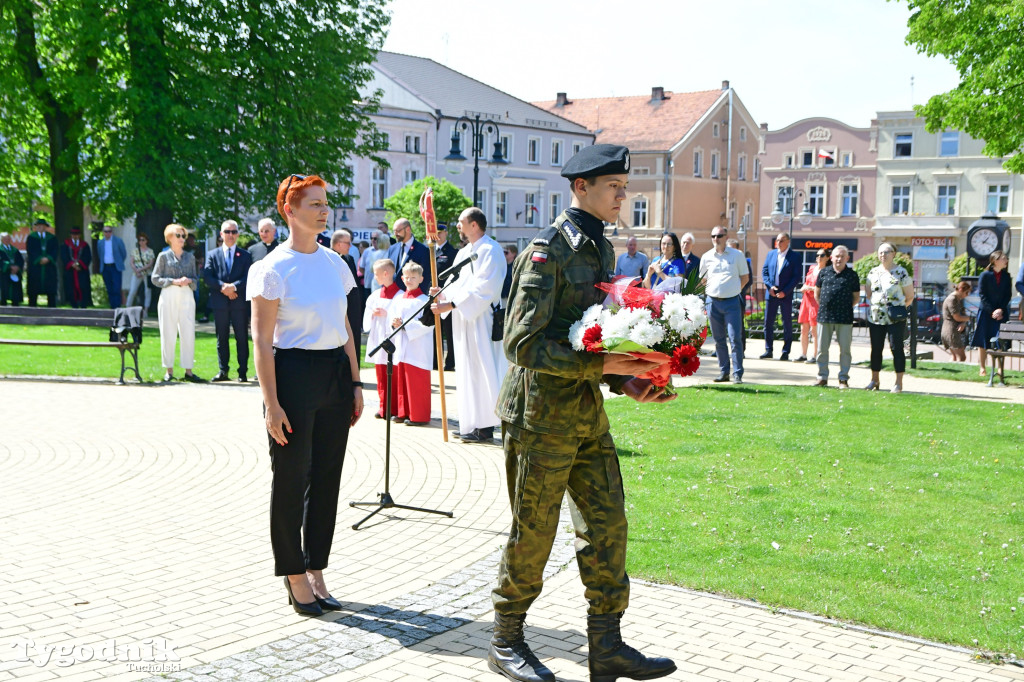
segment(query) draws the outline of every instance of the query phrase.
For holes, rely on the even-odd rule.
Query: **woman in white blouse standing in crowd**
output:
[[[342,257],[317,243],[316,236],[325,229],[329,212],[325,182],[317,176],[291,175],[279,184],[276,207],[289,226],[290,237],[249,270],[247,296],[252,302],[255,364],[263,397],[273,473],[271,503],[271,538],[276,576],[284,576],[289,602],[299,615],[321,615],[324,610],[339,610],[342,606],[328,592],[322,572],[327,566],[335,526],[341,474],[350,426],[355,424],[364,409],[352,331],[347,319],[347,297],[357,284]]]
[[[202,382],[192,371],[194,360],[195,328],[195,305],[194,292],[198,285],[198,278],[196,261],[192,253],[184,250],[187,231],[182,225],[170,224],[164,229],[164,238],[171,248],[158,254],[151,278],[152,283],[161,289],[157,307],[161,345],[162,363],[166,371],[162,381],[172,381],[175,347],[178,337],[181,341],[180,362],[185,374],[185,381]]]

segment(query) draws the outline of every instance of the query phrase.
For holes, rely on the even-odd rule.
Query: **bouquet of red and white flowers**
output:
[[[596,304],[587,309],[580,320],[570,326],[569,339],[575,350],[596,353],[626,353],[645,359],[661,363],[658,367],[639,376],[651,380],[656,386],[667,387],[672,374],[685,377],[693,374],[699,366],[698,352],[707,336],[707,319],[702,299],[695,295],[652,291],[638,287],[636,279],[623,279],[610,284],[601,283],[596,286],[609,294],[604,304]]]

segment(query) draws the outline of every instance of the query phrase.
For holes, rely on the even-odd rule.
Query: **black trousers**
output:
[[[271,540],[275,563],[275,576],[294,575],[327,567],[335,526],[341,476],[353,406],[353,393],[350,362],[343,348],[324,351],[310,351],[298,349],[275,349],[275,367],[278,399],[292,427],[292,433],[286,433],[287,445],[279,445],[268,435],[273,474],[270,512]]]
[[[887,325],[877,325],[869,322],[869,329],[871,350],[870,367],[873,372],[879,372],[882,367],[882,357],[885,340],[888,335],[890,348],[893,355],[895,373],[901,373],[905,372],[906,359],[904,349],[904,344],[907,326],[905,320]]]
[[[248,303],[243,301],[241,305],[230,305],[225,308],[219,308],[214,311],[215,330],[217,338],[217,347],[219,370],[228,374],[230,361],[229,334],[233,330],[236,346],[236,356],[239,374],[247,374],[247,369],[249,356],[248,337],[248,321],[249,307]]]

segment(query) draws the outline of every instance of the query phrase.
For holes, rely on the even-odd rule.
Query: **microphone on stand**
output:
[[[439,281],[457,273],[464,267],[473,261],[477,260],[478,254],[473,253],[469,258],[454,265],[438,275],[438,279]]]

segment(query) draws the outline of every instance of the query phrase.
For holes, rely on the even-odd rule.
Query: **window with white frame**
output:
[[[759,179],[761,171],[761,162],[759,158],[755,158],[754,163],[753,175],[752,180],[755,182],[759,182]]]
[[[703,171],[703,154],[702,150],[695,150],[693,154],[693,177],[702,177]]]
[[[572,145],[572,151],[573,155],[577,154],[578,152],[582,150],[584,146],[584,142],[574,141]]]
[[[834,167],[836,162],[836,149],[824,149],[823,147],[819,153],[823,167]]]
[[[561,166],[563,163],[563,140],[551,140],[551,165],[556,166]]]
[[[635,166],[630,169],[630,174],[636,176],[650,176],[650,167]]]
[[[790,185],[784,185],[777,188],[776,204],[775,208],[780,210],[785,215],[789,215],[793,213],[794,187]]]
[[[633,227],[647,227],[648,205],[648,200],[643,197],[637,197],[632,201],[633,215]]]
[[[549,196],[549,222],[554,223],[562,211],[562,194],[559,192],[552,192]]]
[[[753,203],[748,201],[745,205],[745,212],[743,218],[743,225],[744,229],[748,230],[751,228],[753,212]]]
[[[808,205],[809,211],[812,215],[819,216],[824,215],[825,205],[825,187],[822,185],[813,185],[808,188]]]
[[[1009,184],[987,184],[987,211],[995,213],[1003,213],[1007,212],[1009,204]]]
[[[340,208],[353,208],[353,186],[355,182],[354,167],[352,164],[345,164],[348,172],[348,184],[343,186],[344,191],[340,198]]]
[[[939,185],[937,188],[937,215],[956,215],[957,185]]]
[[[528,137],[527,163],[530,164],[536,165],[540,163],[540,151],[541,139],[538,137]]]
[[[387,169],[380,166],[374,166],[372,170],[371,181],[371,208],[383,208],[385,199],[387,195]]]
[[[801,167],[808,168],[813,167],[814,163],[814,150],[812,149],[810,150],[801,150],[800,154],[801,160]]]
[[[405,151],[408,153],[413,153],[417,154],[421,153],[421,138],[419,135],[409,134],[405,134]]]
[[[710,155],[710,178],[719,178],[719,153],[716,151],[712,151]]]
[[[487,207],[487,188],[478,188],[475,206],[482,207]]]
[[[415,169],[406,169],[404,172],[404,184],[410,184],[414,182],[419,179],[419,170]]]
[[[910,185],[899,185],[891,187],[891,215],[902,215],[909,214],[910,210]]]
[[[858,199],[859,189],[858,185],[842,185],[842,201],[841,216],[858,216]]]
[[[955,131],[941,132],[939,155],[941,157],[954,157],[959,155],[959,132]]]
[[[383,144],[385,150],[390,150],[390,134],[386,132],[382,132],[381,137]]]
[[[745,142],[747,138],[746,132],[746,128],[744,127],[740,127],[739,132],[739,139],[741,142]]]
[[[500,147],[503,157],[507,162],[512,163],[512,156],[513,142],[512,135],[508,134],[502,134],[500,137]]]
[[[719,138],[720,134],[720,127],[719,123],[713,123],[712,128],[712,136],[715,138]]]
[[[894,158],[908,158],[912,156],[913,148],[913,135],[910,133],[898,133],[895,135],[894,150]]]
[[[746,180],[746,166],[747,160],[745,154],[740,154],[737,158],[737,180]]]
[[[536,193],[528,192],[525,195],[525,226],[535,226],[537,222],[538,209],[536,203]]]
[[[783,168],[794,168],[794,156],[791,152],[783,155],[783,165],[782,163]]]
[[[840,165],[843,167],[853,167],[853,152],[842,152],[840,158],[841,160]]]
[[[494,205],[494,224],[497,226],[503,226],[507,225],[507,192],[503,191],[496,191],[494,195],[495,200]]]

